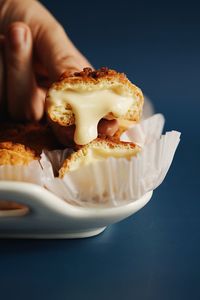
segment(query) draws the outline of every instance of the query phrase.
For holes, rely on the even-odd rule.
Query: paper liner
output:
[[[52,165],[53,169],[53,171],[54,175],[58,175],[58,172],[65,159],[74,151],[71,149],[65,148],[67,149],[61,150],[51,150],[53,151],[44,150],[41,156],[42,158],[43,163],[45,163],[45,161],[43,161],[43,157],[46,156],[48,157],[48,160],[51,165]],[[48,165],[49,171],[52,172],[50,165]],[[46,171],[46,168],[45,169]]]
[[[156,114],[145,120],[143,120],[140,124],[136,124],[132,126],[125,132],[121,135],[120,140],[122,141],[129,142],[131,141],[137,144],[143,148],[146,145],[161,137],[165,121],[164,116],[161,114]]]
[[[44,176],[42,168],[39,162],[35,160],[31,162],[27,165],[6,165],[0,166],[0,180],[7,180],[20,181],[38,184],[43,186],[43,176]]]
[[[66,174],[64,179],[54,178],[52,169],[49,158],[43,154],[41,163],[45,171],[45,186],[51,191],[70,203],[82,206],[97,206],[102,205],[111,207],[125,204],[138,199],[149,191],[154,189],[159,186],[165,177],[173,159],[174,154],[180,140],[180,133],[175,131],[168,132],[164,135],[160,137],[164,123],[164,119],[162,115],[158,114],[130,128],[122,137],[123,140],[135,142],[142,145],[143,149],[140,154],[129,161],[123,158],[119,159],[111,158],[90,164],[72,172]],[[51,161],[54,165],[54,157],[57,156],[56,160],[59,161],[61,153],[55,152],[51,157]]]
[[[55,177],[64,160],[72,151],[71,149],[48,151],[42,153],[40,162],[36,161],[31,162],[28,166],[9,166],[11,165],[0,166],[0,180],[9,180],[22,181],[34,183],[44,186],[61,198],[72,204],[82,206],[100,206],[109,207],[122,205],[138,199],[149,191],[154,189],[159,186],[165,177],[173,159],[174,154],[180,139],[180,133],[175,131],[168,132],[162,136],[161,135],[164,123],[164,116],[157,114],[128,129],[120,138],[124,141],[130,141],[136,143],[142,147],[142,151],[136,156],[129,161],[123,158],[119,159],[111,158],[93,163],[72,172],[66,174],[64,178],[60,179]]]

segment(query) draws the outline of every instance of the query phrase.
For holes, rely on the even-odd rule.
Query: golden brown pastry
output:
[[[131,159],[131,157],[136,156],[140,151],[140,147],[132,143],[122,142],[109,139],[105,139],[97,138],[97,139],[84,146],[81,146],[79,150],[71,154],[64,162],[59,172],[59,178],[63,178],[66,173],[70,171],[73,171],[81,167],[97,161],[106,159],[110,157]]]
[[[68,145],[73,141],[78,145],[85,145],[97,138],[98,134],[102,135],[111,136],[115,135],[117,131],[121,132],[127,128],[124,124],[128,122],[139,122],[142,113],[143,101],[142,91],[128,80],[125,74],[114,71],[107,68],[102,68],[95,71],[89,68],[85,68],[82,72],[77,72],[72,75],[67,74],[63,74],[59,81],[53,84],[48,91],[46,99],[46,110],[48,119],[57,137],[61,143]]]
[[[0,165],[26,165],[30,163],[30,162],[39,158],[34,150],[32,150],[24,145],[11,142],[1,142],[0,145]]]
[[[39,155],[44,149],[49,150],[57,149],[61,147],[59,143],[57,141],[50,127],[46,125],[42,125],[38,123],[33,123],[23,124],[8,122],[10,123],[4,123],[0,124],[0,142],[11,142],[14,144],[21,144],[33,150]]]

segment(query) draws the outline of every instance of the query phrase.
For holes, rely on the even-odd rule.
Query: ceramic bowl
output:
[[[103,207],[95,208],[89,208],[74,206],[66,202],[44,188],[34,184],[21,182],[7,181],[0,181],[0,200],[16,202],[18,205],[12,205],[10,210],[0,210],[0,237],[3,238],[81,238],[94,236],[100,233],[109,225],[122,220],[135,213],[147,204],[152,195],[152,190],[139,199],[135,200],[128,204],[117,207],[107,208]]]

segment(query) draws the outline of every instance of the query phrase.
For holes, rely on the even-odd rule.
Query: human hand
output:
[[[44,113],[44,105],[46,89],[51,82],[56,80],[64,71],[71,72],[77,71],[90,65],[86,58],[79,52],[67,36],[63,28],[47,10],[38,2],[34,0],[5,0],[0,2],[0,23],[1,45],[0,49],[1,53],[0,60],[0,99],[1,105],[4,98],[8,112],[11,117],[17,120],[40,120]]]

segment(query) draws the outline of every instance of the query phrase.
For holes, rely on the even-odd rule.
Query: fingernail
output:
[[[14,27],[9,30],[8,35],[9,44],[13,49],[18,50],[24,46],[24,44],[26,37],[26,32],[25,28],[21,27]]]

